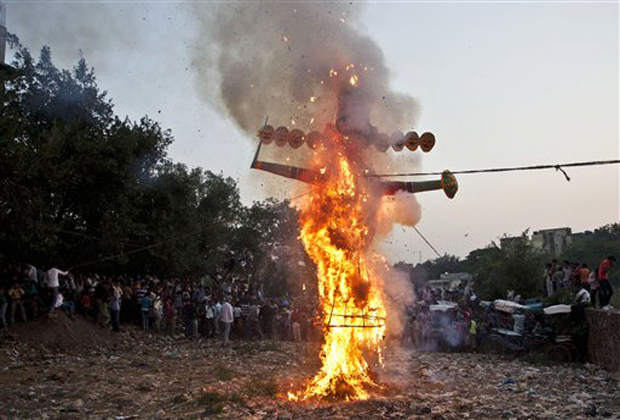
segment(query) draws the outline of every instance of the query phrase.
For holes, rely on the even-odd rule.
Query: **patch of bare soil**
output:
[[[98,326],[91,320],[77,314],[72,319],[60,310],[55,318],[42,318],[35,321],[24,323],[17,322],[11,329],[0,330],[0,342],[20,342],[46,346],[50,348],[68,350],[78,348],[84,348],[102,346],[108,344],[113,337],[109,329]]]
[[[620,392],[617,381],[605,371],[590,365],[584,367],[536,365],[473,354],[448,354],[393,350],[386,353],[386,367],[378,374],[384,388],[369,401],[320,403],[293,403],[286,400],[285,393],[311,377],[318,367],[318,346],[314,343],[298,344],[279,342],[234,342],[232,348],[224,349],[215,341],[153,335],[129,328],[119,335],[106,335],[106,342],[100,346],[52,349],[48,344],[35,344],[18,340],[6,341],[0,345],[0,418],[73,419],[188,419],[211,418],[254,419],[436,419],[491,418],[526,419],[591,418],[595,416],[620,417]]]

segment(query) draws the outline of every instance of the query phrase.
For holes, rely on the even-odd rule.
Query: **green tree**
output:
[[[14,71],[0,75],[0,256],[5,261],[28,261],[40,266],[56,264],[83,270],[205,277],[215,286],[236,277],[246,284],[264,282],[268,294],[281,295],[299,287],[293,282],[312,277],[313,268],[298,238],[297,213],[287,201],[266,200],[245,208],[241,203],[236,182],[227,176],[169,161],[166,152],[174,137],[147,116],[137,121],[118,118],[105,91],[99,89],[93,69],[82,59],[71,70],[60,70],[53,64],[51,49],[44,47],[36,61],[14,35],[9,40],[15,51]]]
[[[299,239],[298,214],[297,210],[290,206],[288,201],[278,201],[271,198],[262,202],[256,202],[250,207],[243,210],[241,215],[240,224],[233,238],[235,255],[237,266],[236,273],[249,283],[262,284],[266,296],[284,296],[287,292],[300,293],[303,283],[309,288],[315,284],[314,266],[308,257]]]
[[[483,299],[491,300],[506,297],[507,290],[513,290],[524,298],[538,297],[542,295],[544,272],[545,255],[531,245],[527,240],[527,232],[523,232],[523,241],[510,241],[500,248],[494,243],[482,251],[471,257],[471,265],[474,269],[474,287],[478,295]]]
[[[573,235],[573,241],[561,258],[580,263],[586,263],[591,267],[597,267],[600,262],[609,255],[615,255],[617,259],[620,255],[620,223],[614,223],[603,226],[592,231],[587,231],[581,234]]]

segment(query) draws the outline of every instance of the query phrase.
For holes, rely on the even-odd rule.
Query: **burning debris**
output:
[[[200,78],[200,83],[218,81],[216,105],[224,108],[240,128],[249,133],[266,112],[291,124],[275,128],[265,123],[259,134],[260,142],[251,167],[310,184],[310,191],[301,206],[300,237],[309,256],[316,263],[321,314],[325,337],[321,353],[322,367],[304,389],[289,394],[289,399],[368,399],[373,389],[381,388],[373,376],[372,366],[382,364],[382,341],[389,327],[385,283],[390,281],[385,260],[371,248],[383,216],[404,221],[381,210],[385,196],[394,196],[399,192],[411,193],[441,189],[452,199],[458,190],[456,179],[446,170],[440,180],[417,182],[382,181],[366,176],[375,172],[376,160],[372,149],[382,153],[390,149],[429,152],[435,145],[435,136],[428,132],[419,136],[414,130],[404,134],[393,129],[415,122],[416,104],[412,97],[395,93],[389,88],[389,72],[384,63],[382,53],[375,43],[355,29],[359,8],[346,5],[320,3],[287,5],[266,3],[222,6],[205,27],[206,34],[216,45],[211,53],[198,58],[210,78]],[[259,160],[261,145],[273,143],[298,149],[305,143],[311,148],[303,168]],[[340,17],[345,15],[347,19],[344,25]]]

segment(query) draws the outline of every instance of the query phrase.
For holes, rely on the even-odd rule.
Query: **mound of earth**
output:
[[[15,324],[9,329],[2,332],[2,341],[14,341],[30,343],[58,349],[65,349],[96,347],[107,343],[113,339],[113,333],[106,328],[101,327],[95,324],[92,320],[80,315],[74,315],[72,319],[63,312],[58,312],[58,316],[54,318],[43,317],[37,320],[24,323],[19,322]]]

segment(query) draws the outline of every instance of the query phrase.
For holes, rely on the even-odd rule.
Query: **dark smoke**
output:
[[[307,3],[265,2],[244,3],[216,5],[194,4],[194,11],[200,21],[195,60],[197,65],[199,90],[206,100],[231,117],[242,130],[253,135],[268,114],[273,125],[295,126],[304,130],[322,130],[326,125],[344,117],[347,127],[366,135],[371,124],[388,134],[396,130],[406,130],[415,126],[417,105],[413,97],[390,90],[390,72],[385,63],[383,53],[376,43],[360,30],[360,4],[311,2]],[[358,88],[349,90],[349,80],[354,75],[358,76]]]

